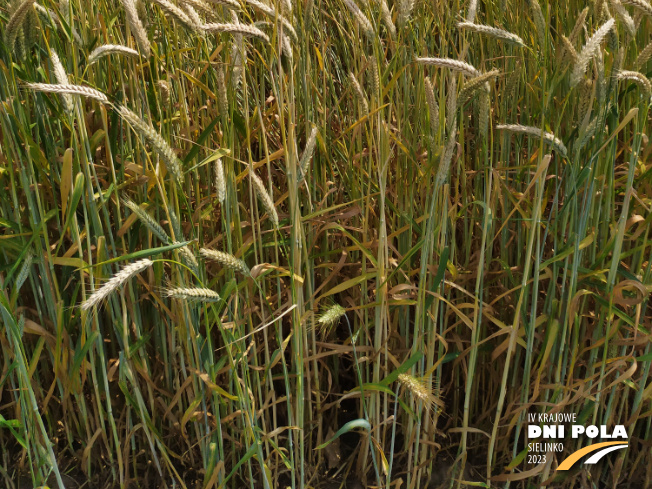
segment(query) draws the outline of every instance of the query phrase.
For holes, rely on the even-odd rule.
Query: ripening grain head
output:
[[[517,35],[502,29],[484,25],[476,24],[469,22],[458,22],[458,28],[460,29],[478,33],[503,41],[521,46],[525,46],[523,40]]]
[[[230,254],[220,251],[207,248],[200,248],[200,255],[203,259],[216,262],[220,264],[224,267],[241,273],[245,275],[249,275],[250,271],[246,264],[241,260]]]
[[[84,86],[72,85],[49,84],[37,83],[25,83],[25,87],[38,92],[44,92],[62,94],[80,95],[86,97],[91,98],[101,103],[110,105],[110,102],[105,94],[92,88]]]
[[[203,302],[208,303],[220,301],[220,295],[210,289],[206,288],[182,287],[170,287],[163,290],[163,295],[169,298],[191,302]]]
[[[611,18],[601,26],[587,42],[579,54],[577,63],[575,65],[571,77],[571,86],[577,85],[585,72],[591,59],[596,56],[596,53],[604,39],[615,24],[615,19]]]
[[[406,373],[403,373],[398,376],[399,383],[417,400],[423,402],[425,408],[429,410],[435,407],[440,407],[444,405],[434,394],[432,385],[426,380]]]
[[[126,266],[107,281],[101,288],[97,290],[81,304],[81,310],[87,310],[97,305],[105,299],[121,286],[125,284],[130,279],[153,265],[152,261],[148,259],[142,259]]]
[[[167,168],[179,184],[184,180],[181,163],[174,151],[156,130],[143,120],[135,113],[121,105],[118,110],[123,119],[129,123],[136,131],[148,141],[156,152],[164,162]]]
[[[112,54],[120,54],[124,56],[137,58],[139,55],[138,51],[135,50],[126,46],[108,44],[106,45],[99,46],[92,51],[88,58],[88,64],[92,64],[102,57]]]
[[[561,156],[566,157],[567,155],[567,149],[561,140],[551,133],[545,132],[538,128],[530,126],[526,126],[518,124],[502,124],[496,126],[496,129],[510,131],[510,132],[528,135],[543,139],[543,141],[553,146],[553,148],[559,152]]]
[[[259,198],[262,203],[264,208],[272,222],[275,228],[279,226],[279,220],[278,216],[273,199],[272,198],[267,191],[262,181],[255,173],[251,173],[251,176],[254,189]]]
[[[149,57],[151,53],[151,46],[145,29],[138,14],[135,2],[137,0],[121,0],[125,11],[127,23],[136,42],[140,50],[145,57]]]
[[[436,58],[420,57],[416,58],[416,62],[423,65],[431,65],[450,69],[461,73],[466,76],[475,77],[481,74],[475,67],[465,62],[459,60],[447,58]]]

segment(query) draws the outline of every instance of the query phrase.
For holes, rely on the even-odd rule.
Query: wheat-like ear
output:
[[[273,199],[272,198],[267,191],[262,181],[255,173],[251,173],[252,182],[256,193],[261,201],[265,210],[272,222],[275,228],[278,228],[279,224],[279,220],[278,216]]]
[[[186,12],[172,3],[167,0],[150,0],[156,4],[168,15],[174,18],[191,30],[197,30],[201,27],[191,19]]]
[[[127,198],[123,198],[122,201],[123,205],[130,209],[147,228],[164,243],[169,243],[170,238],[159,223],[149,214],[141,208],[138,204]]]
[[[92,51],[88,58],[88,64],[92,64],[102,57],[112,54],[119,54],[124,55],[130,57],[134,57],[138,58],[140,56],[137,50],[122,45],[118,45],[106,44],[108,45],[103,45],[96,48]]]
[[[211,5],[203,0],[182,0],[182,4],[185,6],[189,6],[197,11],[202,13],[208,20],[212,22],[217,20],[218,18],[216,14]]]
[[[450,74],[450,80],[448,90],[446,108],[446,121],[447,141],[440,159],[440,164],[436,176],[436,186],[439,187],[444,183],[448,175],[454,152],[457,142],[457,108],[458,104],[457,89],[457,80],[455,74]]]
[[[191,302],[202,302],[209,303],[221,301],[219,294],[210,289],[206,288],[182,287],[169,287],[163,290],[163,295],[170,298]]]
[[[357,23],[370,41],[375,38],[375,33],[372,24],[362,11],[354,1],[355,0],[342,0],[351,12]]]
[[[636,26],[632,18],[619,0],[610,0],[614,12],[619,21],[623,24],[627,32],[631,37],[635,37],[636,33]]]
[[[646,76],[639,72],[633,71],[628,71],[622,70],[617,75],[617,80],[628,80],[633,82],[639,86],[645,96],[649,98],[652,93],[652,85],[650,81]]]
[[[202,36],[205,36],[205,32],[201,27],[205,22],[193,6],[187,3],[182,3],[181,6],[182,11],[186,14],[191,21],[192,25],[191,29],[197,32]]]
[[[210,3],[224,6],[230,8],[228,9],[236,10],[240,10],[241,8],[240,4],[235,0],[206,0]]]
[[[210,33],[218,33],[222,32],[227,33],[238,34],[261,39],[269,43],[270,39],[266,34],[256,27],[243,24],[226,24],[211,23],[202,25],[202,29]]]
[[[53,66],[53,71],[58,84],[63,85],[70,85],[65,69],[58,56],[54,50],[51,50],[50,55]],[[68,115],[72,116],[74,109],[74,102],[72,96],[68,93],[62,93],[61,98],[64,108]]]
[[[496,126],[496,129],[533,136],[542,139],[549,144],[565,158],[567,155],[567,149],[563,142],[551,133],[545,132],[538,128],[530,126],[526,126],[518,124],[503,124]]]
[[[241,273],[244,275],[249,275],[250,271],[246,264],[241,260],[230,254],[220,251],[214,250],[207,248],[200,248],[200,256],[206,260],[215,261],[224,267]]]
[[[141,21],[135,4],[135,0],[121,0],[125,11],[127,23],[141,52],[147,57],[149,57],[151,53],[151,46],[145,29]]]
[[[194,271],[192,272],[198,273],[199,265],[195,256],[191,250],[187,245],[177,248],[177,250],[183,259],[186,265]],[[176,240],[173,244],[180,244]]]
[[[155,129],[144,121],[137,115],[133,112],[122,105],[118,110],[123,119],[127,121],[136,131],[148,141],[156,152],[161,158],[170,172],[178,183],[182,183],[184,179],[181,164],[174,151]]]
[[[640,69],[652,56],[652,41],[647,44],[647,45],[639,54],[636,59],[634,63],[636,67]]]
[[[431,81],[429,77],[424,77],[424,85],[426,98],[426,102],[428,106],[429,112],[429,121],[430,133],[433,137],[437,134],[439,127],[439,106],[436,99],[433,86]]]
[[[313,156],[316,143],[316,138],[318,130],[315,125],[312,129],[307,141],[302,155],[300,159],[299,166],[301,170],[301,179],[304,179],[307,173],[310,162]]]
[[[640,11],[646,15],[652,16],[652,5],[645,0],[621,0],[621,4],[632,6]]]
[[[48,84],[40,83],[24,83],[25,87],[38,92],[42,92],[62,94],[68,94],[79,95],[97,100],[99,102],[110,105],[110,103],[106,95],[99,91],[89,87],[74,85]]]
[[[403,373],[398,376],[399,383],[416,399],[423,402],[425,408],[429,410],[435,407],[443,407],[442,401],[437,398],[433,391],[432,383],[425,379],[414,376],[406,373]]]
[[[404,28],[411,16],[414,8],[415,0],[399,0],[398,5],[399,3],[398,14],[398,24],[400,28]]]
[[[276,10],[271,7],[262,3],[257,0],[245,0],[246,2],[262,12],[272,19],[278,18],[282,25],[285,33],[290,35],[295,43],[298,41],[298,37],[294,28],[289,20],[283,16],[279,14]]]
[[[29,275],[30,270],[33,260],[33,255],[29,251],[24,260],[19,273],[16,279],[15,284],[15,290],[19,291],[22,286],[27,279]]]
[[[487,91],[487,86],[488,82],[500,74],[500,70],[494,69],[489,72],[484,73],[476,77],[468,79],[462,86],[462,88],[458,98],[460,105],[465,103],[478,89],[483,88]]]
[[[476,24],[469,22],[461,22],[457,24],[459,29],[466,30],[486,35],[506,42],[522,46],[525,45],[522,39],[517,35],[502,29],[484,25]]]
[[[345,308],[338,304],[334,304],[327,308],[317,319],[317,325],[322,336],[327,336],[329,332],[333,327],[339,323],[340,319],[344,316],[346,312]]]
[[[478,0],[470,0],[466,18],[466,22],[472,23],[476,21],[475,20],[477,12],[477,6]]]
[[[391,13],[388,5],[386,0],[379,0],[381,12],[381,17],[389,33],[390,39],[394,40],[396,37],[396,28],[393,22]]]
[[[563,35],[560,36],[562,43],[562,54],[559,60],[562,67],[562,69],[566,69],[567,62],[570,60],[570,64],[574,65],[578,62],[579,58],[578,54],[576,50],[570,40]]]
[[[369,114],[369,108],[366,96],[360,84],[354,74],[351,71],[348,76],[351,84],[355,92],[364,114]]]
[[[24,21],[35,3],[33,0],[24,0],[11,15],[7,24],[5,27],[5,41],[9,49],[13,49],[14,44],[19,31]]]
[[[126,266],[108,280],[101,288],[97,290],[87,299],[81,304],[81,310],[87,310],[97,305],[101,302],[117,289],[124,284],[130,279],[153,265],[152,261],[148,259],[143,259]]]
[[[450,69],[464,74],[465,76],[474,77],[481,75],[481,74],[476,68],[469,64],[459,60],[447,58],[434,58],[420,57],[415,60],[418,64],[427,65],[432,65]]]
[[[226,182],[223,163],[221,158],[218,158],[215,163],[215,183],[217,199],[221,203],[225,202],[226,198]]]
[[[602,42],[614,26],[615,24],[615,19],[611,18],[601,26],[587,42],[580,52],[577,63],[575,65],[571,77],[571,86],[576,86],[586,71],[590,60],[594,57]]]
[[[489,123],[491,116],[491,103],[490,88],[487,81],[485,84],[485,89],[480,92],[479,103],[479,131],[481,136],[486,139],[488,136]]]
[[[541,48],[545,46],[546,35],[547,31],[547,24],[540,5],[538,0],[528,0],[532,14],[533,19],[538,35]]]
[[[585,21],[589,11],[589,7],[585,7],[579,15],[574,26],[572,31],[568,38],[571,44],[574,44],[577,40],[580,34],[584,29],[585,25]]]

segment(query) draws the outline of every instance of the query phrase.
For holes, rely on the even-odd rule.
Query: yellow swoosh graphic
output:
[[[598,450],[609,446],[618,445],[627,445],[627,443],[620,441],[614,442],[605,442],[599,443],[585,447],[575,452],[569,456],[558,466],[557,470],[568,470],[581,458],[588,454]]]

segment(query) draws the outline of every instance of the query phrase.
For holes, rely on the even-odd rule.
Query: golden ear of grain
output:
[[[648,1],[644,0],[621,0],[621,4],[632,6],[640,11],[646,15],[652,16],[652,5]]]
[[[210,289],[206,288],[182,287],[169,287],[162,292],[167,297],[190,302],[204,302],[206,303],[217,302],[221,300],[220,295]]]
[[[469,22],[458,22],[458,28],[486,35],[494,38],[500,40],[521,46],[525,45],[522,39],[517,35],[502,29],[484,25],[476,24]]]
[[[35,83],[25,83],[24,86],[35,91],[62,94],[66,94],[79,95],[91,98],[101,103],[110,105],[110,102],[105,94],[92,88],[84,86],[72,85],[51,84]]]
[[[104,286],[97,290],[87,299],[82,303],[81,308],[83,310],[87,310],[97,305],[101,302],[117,289],[124,284],[131,278],[145,270],[153,265],[152,261],[146,258],[130,264],[126,266],[108,280]]]
[[[341,317],[345,315],[346,311],[343,307],[338,304],[334,304],[325,311],[317,320],[318,323],[323,326],[330,326],[334,324],[339,321]]]
[[[636,27],[634,21],[622,4],[619,0],[610,0],[612,8],[617,18],[620,22],[625,28],[627,32],[631,37],[635,37],[636,33]]]
[[[431,384],[427,380],[405,373],[401,373],[398,377],[399,382],[415,399],[423,402],[425,408],[429,410],[435,407],[443,407],[443,403],[435,395]]]
[[[218,158],[215,163],[215,182],[216,192],[217,198],[220,203],[224,203],[226,199],[226,182],[223,163],[221,158]]]
[[[123,205],[130,209],[147,228],[164,243],[169,243],[170,238],[165,231],[157,221],[137,204],[130,199],[124,198],[122,201]]]
[[[545,45],[547,30],[547,23],[538,0],[528,0],[532,14],[533,19],[537,32],[539,39],[540,46],[543,48]]]
[[[645,65],[652,55],[652,41],[650,41],[644,49],[640,52],[635,61],[634,65],[640,69],[644,65]]]
[[[355,0],[342,0],[345,5],[346,5],[353,15],[354,18],[361,29],[365,34],[369,40],[373,41],[375,37],[375,33],[372,24],[362,11],[354,1]]]
[[[139,57],[139,53],[135,50],[126,46],[119,45],[115,45],[107,44],[108,45],[103,45],[96,48],[92,51],[88,58],[88,64],[92,64],[102,57],[112,54],[119,54],[124,55],[130,57]]]
[[[199,30],[202,22],[198,24],[194,22],[192,18],[181,9],[172,3],[167,0],[150,0],[156,4],[168,15],[174,18],[186,27],[191,30]]]
[[[183,183],[184,178],[182,170],[182,166],[174,151],[155,129],[145,122],[136,114],[122,105],[118,110],[123,119],[127,121],[134,129],[150,143],[152,147],[161,158],[172,175],[179,184]]]
[[[429,120],[430,132],[432,136],[435,136],[438,131],[439,127],[439,106],[436,100],[432,83],[429,77],[424,77],[424,85],[426,98],[426,102],[428,106],[429,112]]]
[[[290,35],[295,43],[298,41],[298,37],[294,28],[289,20],[283,16],[279,14],[276,10],[269,6],[257,0],[244,0],[249,4],[253,6],[265,14],[273,20],[278,19],[282,25],[285,33]]]
[[[50,55],[53,66],[53,71],[58,84],[63,85],[69,85],[69,81],[64,67],[55,51],[51,49]],[[68,115],[72,116],[74,109],[74,102],[72,96],[68,93],[62,93],[61,98],[64,108]]]
[[[315,125],[312,129],[305,146],[304,151],[300,159],[299,166],[301,170],[301,176],[302,180],[306,176],[310,162],[313,156],[316,143],[316,138],[318,130]]]
[[[650,81],[646,76],[639,72],[634,71],[630,71],[622,70],[617,75],[618,80],[628,80],[633,82],[638,85],[645,97],[649,98],[652,93],[652,85]]]
[[[496,126],[496,130],[503,130],[533,136],[542,139],[553,147],[561,156],[566,157],[567,155],[567,149],[563,142],[553,134],[548,132],[545,132],[538,128],[530,126],[526,126],[518,124],[501,124]]]
[[[575,86],[578,84],[585,72],[591,59],[596,56],[596,52],[600,49],[600,45],[607,35],[615,25],[615,19],[611,18],[601,26],[587,42],[580,53],[576,64],[571,75],[571,86]]]
[[[222,33],[220,32],[238,34],[261,39],[269,43],[270,41],[269,37],[259,29],[253,26],[242,24],[225,24],[212,23],[208,24],[204,24],[202,27],[203,30],[210,33]]]
[[[363,110],[364,115],[369,113],[369,107],[366,96],[355,75],[351,72],[348,76],[352,86],[356,94],[359,103]]]
[[[272,198],[267,191],[261,179],[255,174],[251,173],[252,182],[256,193],[262,203],[264,208],[272,222],[274,227],[278,228],[279,224],[279,220],[278,216],[273,199]]]
[[[400,28],[404,28],[411,16],[414,8],[415,0],[399,0],[398,24]]]
[[[589,7],[585,7],[582,11],[578,17],[571,33],[568,37],[568,39],[572,45],[578,40],[580,34],[583,30],[585,26],[585,21],[589,11]]]
[[[151,53],[151,46],[145,29],[139,17],[135,2],[135,0],[121,0],[125,11],[127,23],[141,52],[143,53],[145,57],[149,57]]]
[[[24,0],[14,11],[11,15],[7,24],[5,27],[5,42],[10,49],[13,49],[14,44],[19,31],[21,28],[24,21],[35,3],[33,0]]]
[[[447,58],[434,58],[420,57],[415,60],[418,64],[431,65],[450,69],[461,73],[466,76],[475,77],[481,74],[475,67],[465,62],[459,60]]]
[[[393,22],[391,13],[388,5],[386,0],[379,0],[381,12],[381,16],[384,23],[389,33],[390,39],[394,40],[396,37],[396,28]]]
[[[463,104],[479,89],[484,88],[486,92],[490,87],[488,84],[492,79],[497,77],[500,73],[499,69],[494,69],[489,72],[484,73],[476,77],[468,79],[463,85],[459,97],[459,104]]]
[[[244,275],[249,275],[250,271],[246,264],[241,260],[230,254],[220,251],[214,250],[207,248],[202,248],[199,250],[200,256],[206,260],[215,261],[224,267],[241,273]]]
[[[182,0],[182,5],[191,7],[198,12],[205,16],[210,22],[217,21],[218,17],[213,9],[210,4],[202,0]]]
[[[478,0],[470,0],[468,9],[466,19],[467,22],[471,23],[475,22],[475,20],[477,12],[477,8]]]

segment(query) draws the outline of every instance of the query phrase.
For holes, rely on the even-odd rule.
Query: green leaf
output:
[[[437,273],[435,277],[434,281],[430,289],[431,292],[436,292],[442,281],[445,275],[446,270],[450,253],[450,247],[445,247],[441,254],[440,261],[438,267]],[[434,299],[434,295],[428,294],[425,300],[425,310],[429,309]]]
[[[193,160],[198,154],[202,144],[206,139],[212,132],[219,121],[221,116],[218,116],[204,129],[195,143],[183,160],[184,163],[186,164]]]
[[[101,266],[117,262],[143,259],[152,256],[176,249],[188,245],[192,241],[186,241],[160,247],[144,250],[121,256],[92,265],[93,266]]]
[[[343,434],[344,434],[354,429],[361,428],[370,431],[371,427],[370,423],[364,419],[357,419],[347,423],[338,430],[334,436],[324,443],[315,448],[315,450],[319,450],[323,449]]]
[[[392,383],[397,380],[399,375],[407,372],[424,356],[422,352],[417,352],[414,354],[400,366],[394,371],[386,377],[379,384],[383,386],[388,386]]]
[[[186,173],[205,165],[222,157],[226,155],[230,154],[230,150],[226,148],[221,148],[213,152],[213,154],[206,158],[202,161],[188,170],[187,169]]]

